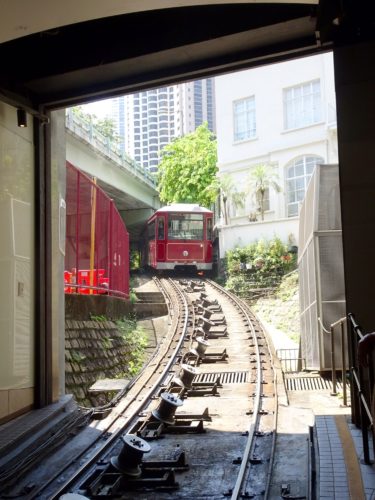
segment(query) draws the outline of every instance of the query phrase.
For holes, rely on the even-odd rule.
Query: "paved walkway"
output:
[[[282,460],[276,457],[270,498],[280,498],[280,484],[288,485],[290,489],[289,498],[308,498],[308,492],[304,484],[308,474],[305,456],[308,450],[308,425],[315,427],[315,439],[317,475],[317,485],[316,498],[324,500],[375,500],[375,466],[364,464],[362,433],[351,422],[351,409],[342,405],[341,395],[332,396],[330,389],[319,389],[317,390],[298,390],[288,391],[283,401],[287,400],[287,404],[280,404],[278,422],[278,452]],[[296,349],[298,345],[271,325],[263,322],[276,351],[282,349]],[[374,449],[370,442],[370,450]]]

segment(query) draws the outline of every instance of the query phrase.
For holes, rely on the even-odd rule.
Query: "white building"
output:
[[[149,90],[113,99],[112,104],[112,117],[116,125],[118,136],[123,139],[121,146],[122,150],[146,168],[155,171],[160,160],[160,151],[175,138],[192,132],[206,120],[211,131],[215,131],[214,88],[214,78],[198,80],[181,84]]]
[[[264,204],[265,212],[263,222],[251,193],[247,193],[245,208],[239,208],[229,201],[229,218],[226,224],[220,219],[220,257],[224,257],[226,251],[237,246],[243,246],[260,238],[270,239],[278,235],[284,242],[291,240],[298,245],[298,212],[314,167],[318,163],[337,163],[337,134],[332,54],[328,53],[226,75],[215,78],[219,175],[230,174],[238,191],[245,191],[252,168],[259,165],[266,164],[274,167],[281,192],[270,189],[266,194]],[[251,223],[255,215],[257,220]]]

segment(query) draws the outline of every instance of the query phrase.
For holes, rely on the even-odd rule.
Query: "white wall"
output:
[[[298,218],[294,218],[282,219],[270,221],[258,222],[249,222],[235,223],[230,226],[223,226],[219,232],[219,240],[220,258],[224,258],[227,251],[238,247],[242,247],[250,244],[258,240],[263,239],[267,241],[278,237],[286,244],[290,243],[298,246]]]
[[[274,165],[282,192],[270,191],[270,210],[265,213],[265,221],[254,223],[248,224],[248,216],[255,208],[253,200],[248,195],[244,209],[230,207],[230,224],[233,228],[223,227],[221,242],[224,250],[234,246],[234,241],[253,242],[257,232],[271,236],[289,234],[289,222],[287,218],[286,185],[285,175],[287,165],[292,161],[305,156],[317,156],[322,158],[325,163],[337,163],[337,139],[335,93],[332,54],[328,53],[221,76],[215,78],[218,151],[218,166],[220,174],[228,173],[232,176],[239,191],[245,190],[251,167],[261,163],[266,163]],[[322,104],[322,118],[319,123],[291,130],[284,130],[283,89],[309,82],[319,78]],[[254,95],[256,114],[256,138],[234,143],[233,101]],[[276,222],[270,231],[270,221]],[[276,229],[280,234],[273,233]]]
[[[332,55],[329,53],[253,69],[222,76],[215,78],[216,94],[218,152],[218,163],[221,170],[225,170],[225,165],[242,161],[247,158],[252,158],[254,162],[266,159],[271,152],[275,153],[293,147],[297,144],[315,143],[326,139],[326,125],[328,118],[328,109],[335,109],[333,70]],[[320,77],[323,105],[323,121],[318,124],[292,131],[285,131],[283,120],[283,89],[291,86],[310,81]],[[256,110],[257,134],[256,138],[238,143],[233,143],[233,101],[250,96],[255,96]]]
[[[0,419],[31,406],[34,400],[34,283],[34,170],[33,125],[32,117],[28,116],[28,126],[22,129],[17,126],[16,108],[12,107],[0,102],[0,142],[1,146],[0,167],[0,225],[1,229],[0,248],[0,272],[1,276],[0,299]]]

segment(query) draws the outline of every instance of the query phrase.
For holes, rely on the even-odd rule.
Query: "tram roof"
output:
[[[176,212],[197,213],[213,213],[208,208],[202,207],[197,204],[191,204],[175,203],[177,204],[173,204],[166,206],[162,207],[156,211],[158,212],[156,213],[163,212]]]

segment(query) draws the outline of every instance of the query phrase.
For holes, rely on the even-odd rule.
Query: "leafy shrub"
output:
[[[283,276],[296,268],[296,254],[288,252],[288,247],[277,237],[269,241],[260,240],[245,247],[237,248],[227,252],[226,257],[226,267],[228,274],[227,287],[237,292],[244,292],[247,288],[273,287],[278,284]]]
[[[135,319],[125,317],[121,320],[116,321],[117,326],[121,333],[122,337],[128,346],[129,358],[127,361],[128,368],[126,374],[132,376],[136,375],[142,367],[145,356],[145,350],[147,346],[147,336],[142,328],[137,327]]]

